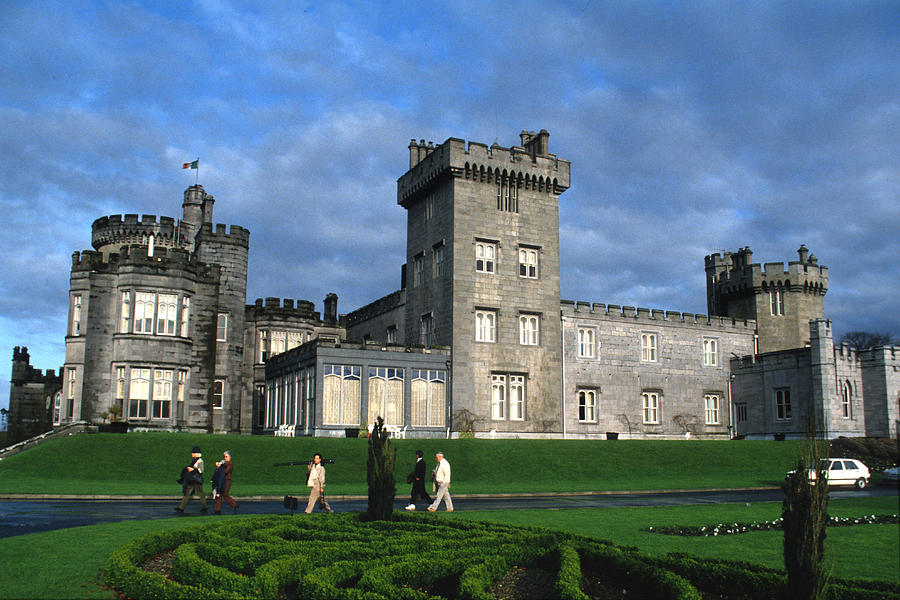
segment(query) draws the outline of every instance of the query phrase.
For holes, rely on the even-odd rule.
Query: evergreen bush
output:
[[[394,467],[396,459],[396,450],[391,446],[390,433],[384,427],[384,421],[382,417],[378,417],[374,425],[369,442],[367,469],[368,495],[368,505],[367,514],[369,519],[388,521],[392,520],[393,508],[396,491],[394,472]]]

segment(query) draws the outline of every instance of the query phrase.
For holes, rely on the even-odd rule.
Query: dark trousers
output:
[[[231,481],[230,480],[226,482],[225,488],[222,493],[217,494],[215,502],[215,511],[220,512],[223,500],[226,504],[232,508],[236,508],[237,504],[234,500],[229,494],[231,485]]]
[[[197,493],[202,503],[203,509],[207,509],[207,500],[202,487],[202,483],[189,483],[184,488],[184,497],[178,507],[183,510],[194,493]]]
[[[415,504],[416,500],[419,499],[431,503],[432,499],[425,490],[424,480],[414,480],[413,483],[410,499],[410,504]]]

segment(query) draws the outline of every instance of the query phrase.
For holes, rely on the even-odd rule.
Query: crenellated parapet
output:
[[[213,227],[211,223],[205,223],[201,226],[198,236],[198,242],[201,244],[209,243],[225,245],[232,245],[244,248],[249,248],[249,240],[250,234],[249,230],[237,225],[231,225],[230,229],[224,224],[217,224]]]
[[[752,263],[752,251],[748,246],[735,252],[716,253],[705,257],[705,268],[711,283],[719,295],[726,297],[737,297],[764,293],[773,288],[778,288],[788,291],[823,296],[828,292],[828,268],[820,265],[814,255],[809,254],[805,246],[801,246],[798,252],[799,260],[788,262],[786,268],[784,262]]]
[[[467,145],[463,139],[451,138],[436,146],[431,142],[426,145],[424,140],[410,142],[410,170],[398,180],[398,204],[405,207],[419,195],[441,181],[449,177],[459,178],[494,186],[502,183],[522,189],[560,195],[570,186],[570,162],[549,153],[547,149],[548,133],[544,129],[538,134],[523,132],[523,146],[503,147],[496,143],[490,146],[472,141]]]
[[[752,320],[739,319],[701,314],[609,304],[592,303],[581,301],[561,300],[561,315],[565,318],[583,318],[588,317],[596,319],[627,321],[635,323],[657,324],[661,322],[684,325],[695,325],[701,327],[723,329],[751,333],[756,329],[756,322]]]
[[[264,300],[260,298],[256,299],[254,304],[245,306],[248,319],[257,321],[268,320],[285,320],[302,319],[320,321],[319,314],[315,311],[313,302],[306,300],[284,298],[268,297]]]
[[[187,243],[179,223],[172,217],[149,215],[126,214],[126,215],[112,215],[99,218],[92,223],[92,245],[96,250],[115,251],[116,247],[128,245],[148,245],[152,235],[154,246],[171,248],[176,247],[180,248],[185,247]]]
[[[85,250],[81,252],[73,252],[71,273],[89,272],[115,273],[124,268],[149,268],[157,270],[177,270],[181,273],[188,273],[201,278],[218,277],[218,267],[207,265],[198,260],[195,256],[185,250],[177,248],[154,248],[152,255],[148,246],[134,245],[120,247],[118,252],[107,255],[98,251]]]

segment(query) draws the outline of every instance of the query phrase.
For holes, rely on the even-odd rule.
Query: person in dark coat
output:
[[[233,468],[231,451],[227,450],[223,454],[223,460],[216,462],[217,469],[214,475],[214,487],[216,491],[215,504],[215,510],[214,514],[221,514],[222,500],[232,508],[235,513],[238,509],[238,504],[229,494],[231,485]]]
[[[206,513],[208,509],[206,497],[202,487],[204,466],[200,448],[196,446],[192,448],[191,456],[191,460],[187,467],[183,470],[183,498],[181,502],[175,509],[178,513],[183,513],[186,505],[194,493],[196,492],[202,503],[201,513]]]
[[[423,457],[423,453],[420,449],[415,452],[417,459],[413,472],[407,478],[407,482],[412,484],[412,488],[410,498],[410,504],[404,508],[410,511],[416,510],[415,503],[418,499],[426,501],[430,504],[432,501],[431,497],[427,494],[425,487],[425,475],[428,470]]]

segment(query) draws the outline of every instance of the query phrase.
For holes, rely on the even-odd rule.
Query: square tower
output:
[[[452,346],[453,363],[451,367],[452,429],[458,430],[457,413],[464,409],[477,419],[475,429],[535,433],[561,432],[561,360],[558,198],[570,185],[570,163],[549,153],[547,131],[536,133],[522,131],[520,146],[504,148],[450,138],[440,145],[410,142],[410,170],[398,180],[398,203],[408,211],[405,333],[409,344]]]

